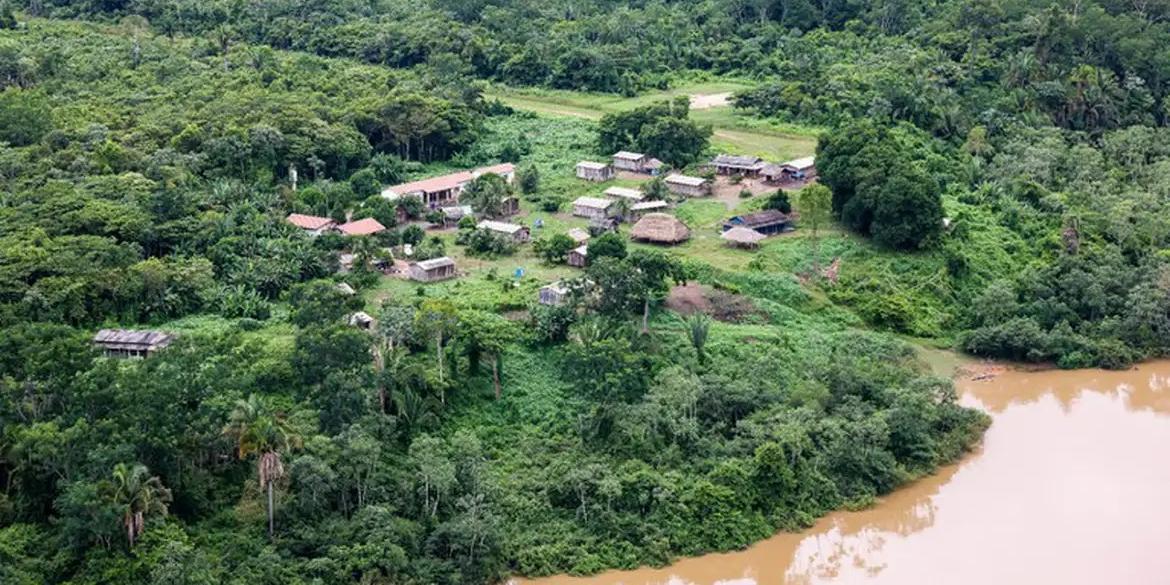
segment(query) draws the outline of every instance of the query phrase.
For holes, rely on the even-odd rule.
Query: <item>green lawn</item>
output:
[[[666,91],[650,92],[630,98],[609,94],[540,89],[520,89],[497,85],[487,90],[486,97],[499,99],[511,107],[549,116],[570,117],[589,120],[599,120],[603,114],[627,110],[660,100],[682,95],[708,95],[732,93],[752,87],[744,83],[732,81],[689,83]],[[785,160],[814,154],[818,129],[771,122],[739,112],[729,106],[718,106],[702,109],[693,109],[691,115],[693,119],[711,124],[715,132],[711,143],[716,150],[742,154],[750,154],[773,160]]]

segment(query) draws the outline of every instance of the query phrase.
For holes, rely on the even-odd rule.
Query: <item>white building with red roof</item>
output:
[[[497,165],[435,177],[388,187],[382,193],[383,197],[390,200],[395,200],[401,197],[412,196],[421,198],[423,203],[431,208],[458,203],[459,197],[466,185],[476,178],[487,173],[494,173],[504,178],[509,184],[513,182],[515,174],[515,166],[509,163]]]

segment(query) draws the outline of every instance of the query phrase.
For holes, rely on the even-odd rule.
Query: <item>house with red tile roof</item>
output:
[[[382,196],[387,199],[392,200],[408,196],[420,197],[425,205],[431,208],[454,205],[458,203],[459,197],[466,185],[476,178],[486,173],[492,173],[497,174],[504,178],[506,182],[512,183],[515,175],[515,166],[509,163],[497,165],[435,177],[388,187],[382,192]]]
[[[301,229],[312,236],[316,236],[326,232],[337,225],[331,218],[293,213],[287,216],[286,221]]]
[[[336,229],[344,236],[360,236],[376,234],[386,230],[386,228],[376,220],[372,218],[365,218],[339,225]]]

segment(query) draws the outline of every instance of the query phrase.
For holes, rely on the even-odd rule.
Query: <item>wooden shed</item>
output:
[[[613,167],[619,170],[638,172],[645,172],[649,158],[645,154],[626,151],[620,151],[612,155],[613,163]]]
[[[409,265],[409,274],[411,279],[420,282],[432,282],[452,278],[456,276],[456,266],[454,261],[450,258],[445,256],[437,258],[415,262]]]
[[[664,181],[668,189],[674,194],[689,197],[700,197],[709,195],[711,192],[711,182],[704,178],[678,174],[674,174],[667,177]]]
[[[582,161],[576,164],[576,177],[582,179],[592,181],[601,182],[611,180],[615,175],[616,171],[612,165],[604,163],[589,161]]]
[[[649,213],[640,219],[633,227],[631,231],[631,237],[637,240],[655,243],[668,244],[676,244],[688,240],[690,234],[689,229],[684,223],[673,216],[663,213]]]
[[[614,204],[614,200],[592,197],[580,197],[573,201],[572,206],[574,216],[590,218],[605,218],[613,215]]]
[[[530,241],[530,231],[527,227],[517,224],[488,220],[482,220],[477,225],[477,229],[482,229],[506,236],[516,243],[524,243]]]
[[[605,190],[604,195],[609,198],[616,199],[624,199],[628,200],[632,203],[642,201],[645,197],[641,190],[623,187],[615,186]]]
[[[582,245],[570,251],[567,260],[569,265],[574,267],[583,268],[587,265],[588,259],[587,245]]]
[[[98,331],[93,340],[94,344],[103,350],[105,357],[122,358],[145,358],[169,346],[176,338],[175,334],[153,330],[102,329]]]
[[[563,304],[571,291],[563,283],[558,281],[547,285],[538,290],[538,302],[543,305],[558,306]]]

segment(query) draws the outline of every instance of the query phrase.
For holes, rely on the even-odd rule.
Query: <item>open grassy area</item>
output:
[[[680,95],[705,96],[733,93],[751,87],[745,83],[730,81],[688,83],[668,90],[646,93],[630,98],[609,94],[540,89],[520,89],[497,85],[489,89],[486,96],[499,99],[511,107],[544,115],[596,120],[607,113],[623,111]],[[711,124],[715,131],[711,144],[716,150],[744,154],[750,154],[776,160],[785,160],[812,154],[815,150],[817,129],[774,123],[741,113],[728,105],[691,110],[692,119]]]

